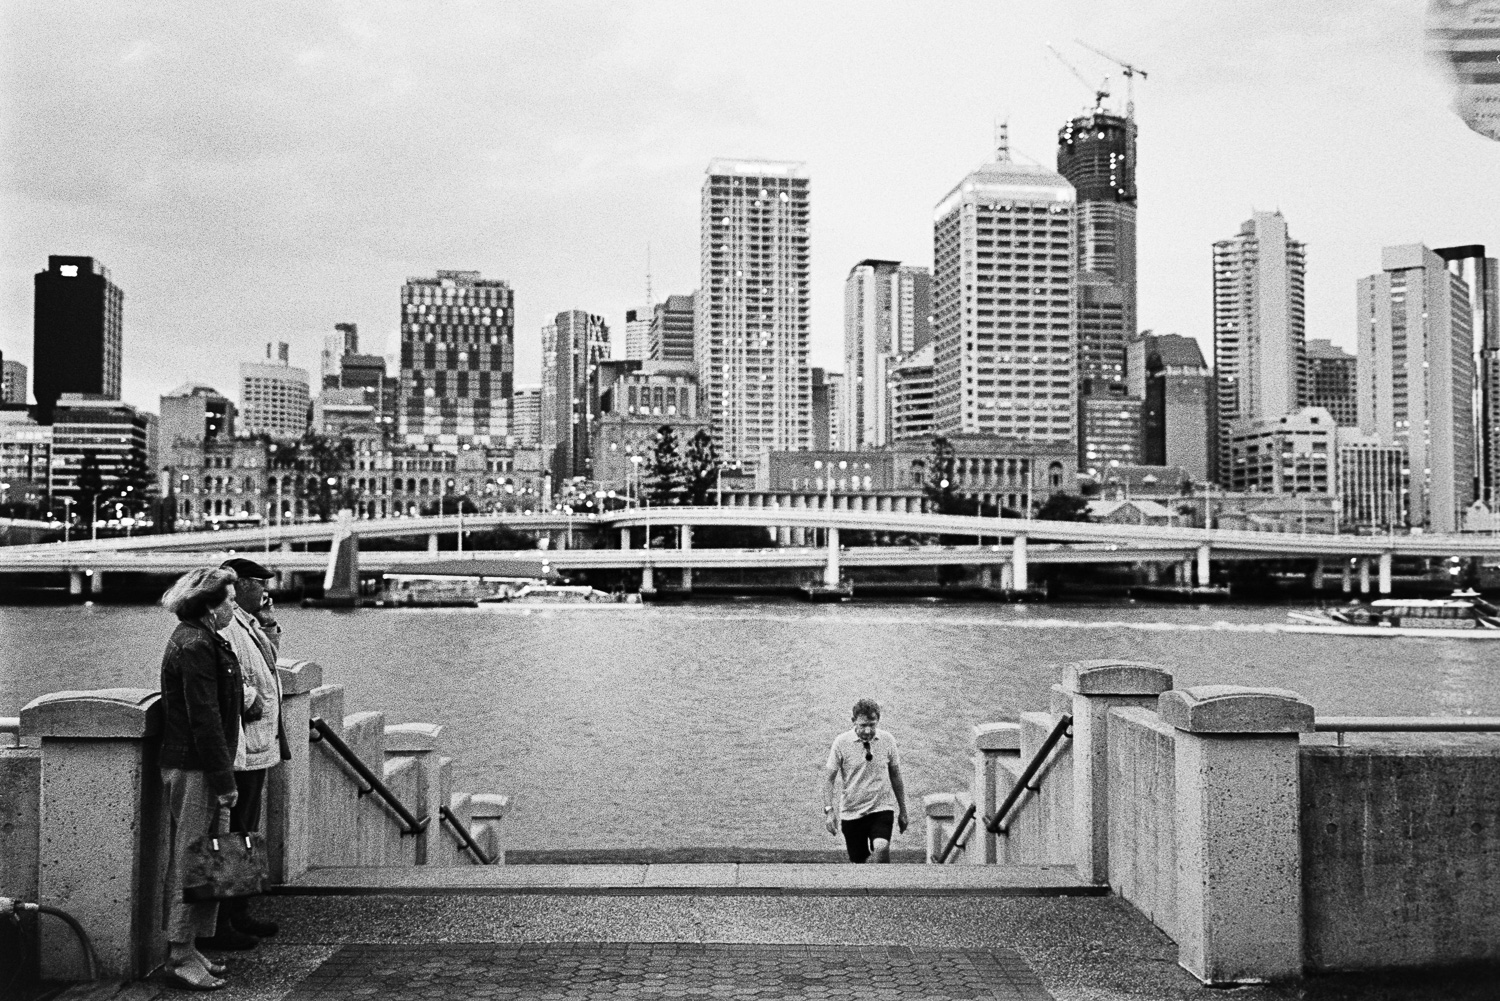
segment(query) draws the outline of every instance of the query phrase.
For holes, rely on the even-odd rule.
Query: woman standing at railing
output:
[[[228,831],[228,812],[237,800],[233,768],[245,692],[240,667],[228,642],[218,633],[233,617],[235,571],[221,568],[202,568],[183,575],[164,596],[161,603],[180,620],[165,649],[160,686],[164,712],[160,757],[164,794],[170,812],[169,853],[163,897],[164,919],[170,953],[163,975],[171,986],[200,991],[216,990],[227,984],[220,976],[226,970],[198,952],[194,939],[215,933],[218,903],[184,901],[184,858],[192,841],[204,835],[217,820],[221,830]]]

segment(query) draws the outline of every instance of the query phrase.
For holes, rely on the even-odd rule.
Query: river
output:
[[[1151,661],[1174,671],[1178,685],[1234,683],[1295,689],[1327,715],[1500,715],[1500,647],[1485,642],[1309,637],[1273,631],[1283,611],[1267,608],[1124,605],[1005,605],[862,601],[838,606],[747,600],[644,607],[336,611],[281,608],[285,655],[319,661],[327,682],[346,686],[346,711],[382,710],[389,722],[436,721],[457,766],[455,788],[511,795],[504,840],[509,848],[744,846],[834,848],[822,829],[818,782],[828,745],[859,696],[876,697],[901,750],[914,822],[924,793],[966,787],[970,726],[1045,706],[1055,663],[1103,656]],[[173,622],[160,608],[114,605],[0,607],[0,715],[15,715],[28,699],[52,690],[155,685],[162,648]],[[921,847],[916,825],[903,846]]]

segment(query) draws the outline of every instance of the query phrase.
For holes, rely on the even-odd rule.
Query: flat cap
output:
[[[221,568],[233,570],[240,578],[262,580],[272,579],[276,577],[276,573],[249,559],[236,557],[225,561],[221,564]]]

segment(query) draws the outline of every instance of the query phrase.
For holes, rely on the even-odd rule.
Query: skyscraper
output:
[[[226,439],[234,435],[236,409],[233,403],[212,387],[199,383],[187,383],[160,397],[159,435],[163,448],[169,450],[182,443],[200,447],[205,440]]]
[[[1237,419],[1275,419],[1290,413],[1306,404],[1305,311],[1305,245],[1290,238],[1284,218],[1279,212],[1255,212],[1235,237],[1214,243],[1214,347],[1218,403],[1220,481],[1228,473],[1229,426]]]
[[[1327,409],[1340,427],[1354,428],[1358,426],[1357,395],[1357,358],[1323,339],[1313,339],[1306,342],[1308,405]]]
[[[1182,467],[1195,482],[1208,482],[1214,474],[1217,456],[1213,416],[1213,376],[1195,339],[1174,334],[1154,335],[1147,331],[1130,343],[1127,363],[1132,395],[1144,401],[1141,429],[1141,462],[1146,465]]]
[[[648,340],[651,319],[650,310],[628,310],[626,314],[624,350],[626,360],[643,360],[647,358]]]
[[[1136,185],[1136,126],[1134,120],[1096,110],[1071,120],[1058,134],[1057,170],[1076,188],[1076,223],[1079,269],[1117,284],[1122,296],[1123,335],[1095,348],[1115,357],[1096,357],[1100,364],[1122,363],[1126,339],[1135,334],[1137,318],[1136,237],[1137,190]],[[1090,369],[1088,360],[1080,363],[1080,378],[1097,378],[1101,374]],[[1085,320],[1080,316],[1080,333],[1082,338]]]
[[[335,332],[324,336],[321,360],[321,387],[331,388],[340,386],[341,362],[344,356],[358,354],[359,349],[357,323],[337,323],[335,327]]]
[[[694,361],[696,312],[696,294],[670,295],[667,300],[654,306],[648,331],[646,359],[656,361],[677,361],[690,362]]]
[[[1044,168],[1013,163],[1003,142],[994,159],[969,174],[937,205],[934,215],[934,325],[935,433],[985,433],[1049,444],[1075,444],[1076,401],[1074,188],[1064,177]]]
[[[11,360],[0,360],[0,404],[17,405],[25,405],[28,397],[28,369],[25,364]]]
[[[301,438],[308,428],[308,409],[311,398],[308,371],[290,366],[288,344],[274,345],[267,343],[265,364],[240,363],[241,395],[239,429],[243,436],[253,436],[264,433],[277,440],[295,440]]]
[[[934,345],[930,340],[926,345],[900,360],[891,370],[892,441],[924,440],[932,435],[934,423]]]
[[[512,290],[505,281],[480,279],[480,272],[439,270],[434,278],[409,278],[401,290],[401,368],[397,428],[398,442],[411,445],[425,445],[441,451],[456,452],[465,447],[503,447],[509,434],[514,358],[514,306]]]
[[[855,266],[846,278],[844,312],[847,388],[836,418],[841,421],[840,448],[851,450],[884,446],[891,439],[890,368],[902,357],[925,345],[930,340],[931,278],[928,269],[868,258]]]
[[[121,385],[123,293],[100,262],[91,257],[49,256],[47,270],[35,274],[33,373],[33,390],[43,422],[48,423],[59,396],[65,393],[85,394],[112,400],[120,398]]]
[[[1477,494],[1493,511],[1500,508],[1500,260],[1486,256],[1483,244],[1436,248],[1435,253],[1447,262],[1450,270],[1464,279],[1469,289],[1474,342],[1475,374],[1474,413],[1476,458]]]
[[[512,400],[512,435],[517,449],[534,449],[539,448],[541,416],[540,408],[541,398],[541,385],[516,385]]]
[[[1442,257],[1419,243],[1382,249],[1382,272],[1357,281],[1358,405],[1360,431],[1378,436],[1383,444],[1405,446],[1410,468],[1410,502],[1406,506],[1412,524],[1440,532],[1455,531],[1462,510],[1475,500],[1476,456],[1473,416],[1473,330],[1469,287],[1460,275],[1451,273]]]
[[[603,317],[578,310],[560,312],[542,331],[542,374],[540,432],[543,461],[550,464],[555,490],[565,480],[581,476],[590,479],[590,441],[599,413],[597,367],[610,358],[609,331]]]
[[[764,451],[805,449],[811,442],[811,383],[807,360],[809,341],[809,181],[802,163],[715,159],[709,164],[701,192],[700,239],[700,288],[697,294],[694,358],[699,367],[702,400],[724,461],[753,471]]]

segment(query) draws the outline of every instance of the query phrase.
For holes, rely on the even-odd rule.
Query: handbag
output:
[[[190,903],[247,897],[263,893],[269,880],[269,867],[264,836],[259,833],[219,833],[219,818],[223,811],[215,810],[213,819],[207,832],[189,844],[184,859],[183,900]]]

